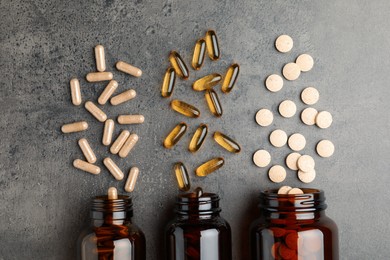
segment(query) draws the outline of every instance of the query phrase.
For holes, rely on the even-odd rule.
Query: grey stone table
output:
[[[122,90],[132,87],[137,91],[138,97],[124,106],[105,107],[110,118],[122,113],[144,113],[146,124],[127,128],[140,134],[140,141],[127,159],[118,161],[124,170],[135,164],[142,170],[134,194],[135,222],[141,226],[147,237],[148,259],[158,259],[163,251],[162,240],[164,226],[173,216],[173,201],[178,192],[172,172],[172,163],[182,160],[191,172],[192,184],[220,194],[223,215],[232,225],[234,259],[248,259],[247,235],[250,222],[258,216],[257,199],[260,190],[279,186],[268,181],[266,169],[257,168],[251,161],[252,153],[260,148],[268,149],[273,157],[273,163],[282,163],[289,151],[287,147],[276,149],[271,147],[266,138],[272,129],[281,128],[289,133],[302,132],[309,142],[305,152],[314,156],[317,163],[317,178],[311,185],[302,185],[291,170],[284,184],[317,187],[325,190],[328,206],[327,212],[339,225],[341,259],[388,259],[390,182],[390,140],[389,135],[390,83],[390,2],[386,0],[366,1],[268,1],[264,0],[230,1],[112,1],[61,1],[1,0],[0,5],[1,24],[0,43],[0,105],[1,109],[0,140],[0,259],[74,259],[77,236],[87,221],[89,200],[96,195],[103,194],[110,185],[117,186],[122,193],[124,181],[117,183],[104,168],[98,177],[73,169],[72,160],[82,156],[76,141],[84,135],[90,140],[99,157],[98,166],[108,150],[100,144],[102,126],[81,107],[74,107],[70,102],[69,80],[75,76],[81,79],[84,100],[96,100],[105,84],[86,84],[85,74],[95,69],[93,47],[99,43],[105,45],[108,68],[114,72]],[[217,30],[223,55],[219,62],[206,61],[201,71],[191,74],[190,81],[178,81],[174,96],[197,105],[203,113],[199,119],[188,119],[169,110],[169,101],[160,97],[160,86],[164,72],[168,65],[167,57],[170,50],[178,50],[188,63],[195,42],[209,27]],[[220,130],[234,137],[244,149],[239,155],[230,154],[216,145],[210,135],[199,153],[192,155],[186,150],[190,133],[173,150],[165,150],[161,144],[166,133],[179,121],[188,122],[191,134],[199,123],[206,122],[212,131]],[[220,95],[224,110],[223,118],[214,119],[208,111],[202,95],[190,90],[192,81],[196,78],[211,72],[223,72],[233,60],[241,64],[241,72],[236,88],[228,95]],[[300,112],[304,106],[299,100],[299,93],[306,86],[317,86],[321,96],[316,108],[331,111],[334,117],[333,126],[326,130],[304,126],[296,115],[293,119],[283,119],[276,113],[278,103],[287,98],[295,100]],[[315,68],[293,82],[286,82],[282,91],[274,94],[266,91],[263,82],[267,75],[280,72],[283,65],[305,51],[315,58]],[[222,169],[203,179],[194,177],[193,171],[198,164],[214,156],[223,156],[227,161]],[[119,58],[143,68],[143,78],[136,79],[115,71],[114,64]],[[337,145],[333,158],[321,159],[314,152],[315,143],[323,138],[331,139]],[[64,135],[60,131],[61,124],[85,118],[90,124],[88,132]],[[266,129],[255,124],[254,115],[262,107],[271,108],[276,114],[274,124]],[[287,54],[278,53],[273,46],[274,39],[285,32],[295,39],[293,50]]]

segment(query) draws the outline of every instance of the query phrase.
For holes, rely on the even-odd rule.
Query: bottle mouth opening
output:
[[[218,195],[213,193],[203,193],[200,197],[195,193],[184,193],[186,194],[181,194],[177,196],[176,203],[176,213],[180,215],[187,215],[191,214],[200,215],[208,215],[221,212],[221,210],[219,207],[219,201],[220,199]]]
[[[118,199],[109,199],[107,195],[97,196],[92,200],[91,215],[92,219],[103,219],[107,215],[111,215],[113,219],[124,219],[127,217],[132,217],[133,213],[132,203],[132,199],[128,196],[118,195]]]

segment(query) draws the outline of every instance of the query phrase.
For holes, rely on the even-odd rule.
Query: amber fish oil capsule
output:
[[[205,140],[206,137],[208,132],[208,128],[206,124],[201,124],[196,130],[189,144],[189,151],[194,153],[195,152],[199,150]]]
[[[124,176],[123,172],[120,169],[111,158],[107,157],[103,160],[103,163],[107,168],[116,180],[122,180]]]
[[[212,114],[217,117],[221,117],[223,113],[222,107],[216,92],[214,90],[210,89],[205,92],[205,98],[210,111],[211,111]]]
[[[172,109],[177,112],[182,114],[188,117],[195,118],[199,117],[200,115],[200,110],[195,107],[182,101],[178,100],[172,100],[170,104]]]
[[[139,173],[139,169],[136,167],[132,167],[129,172],[129,174],[125,184],[124,188],[126,192],[130,192],[134,191],[134,190]]]
[[[174,166],[174,171],[179,189],[182,191],[186,191],[190,190],[190,180],[187,169],[186,168],[183,163],[179,162],[177,162]]]
[[[107,118],[107,115],[98,107],[92,102],[91,101],[87,101],[85,104],[85,106],[86,110],[92,114],[97,120],[101,122],[105,122]]]
[[[77,106],[81,104],[82,102],[82,100],[80,86],[79,80],[76,78],[72,78],[70,81],[71,97],[72,103]]]
[[[96,82],[112,80],[113,78],[113,74],[110,72],[92,72],[87,74],[86,79],[89,82]]]
[[[114,132],[115,123],[114,122],[112,119],[109,119],[105,121],[105,123],[104,128],[102,141],[103,145],[107,146],[111,144],[113,132]]]
[[[129,136],[130,136],[130,132],[127,130],[123,130],[117,138],[112,145],[110,149],[110,152],[113,154],[117,154],[120,150],[126,141]]]
[[[238,77],[240,68],[238,64],[237,63],[233,63],[228,69],[225,76],[222,86],[222,91],[225,93],[229,93],[233,88],[235,84]]]
[[[111,80],[105,88],[101,94],[98,99],[98,103],[101,105],[104,105],[112,95],[115,91],[117,89],[118,85],[117,81],[113,80]]]
[[[177,75],[181,78],[185,80],[188,79],[189,75],[189,71],[184,61],[180,55],[175,51],[171,51],[169,58],[170,62],[174,69]]]
[[[132,134],[127,138],[126,142],[123,145],[119,152],[119,156],[122,158],[128,157],[127,156],[133,148],[138,141],[139,140],[139,136],[136,134]]]
[[[83,131],[87,129],[88,129],[88,123],[84,121],[81,121],[77,122],[66,124],[61,127],[61,131],[64,133],[70,133]]]
[[[218,157],[210,160],[204,163],[197,168],[195,172],[197,176],[202,177],[204,177],[217,170],[223,166],[224,164],[224,159],[220,157]]]
[[[101,170],[100,169],[98,166],[92,164],[82,160],[78,159],[77,159],[73,161],[73,166],[76,168],[81,170],[95,175],[99,174]]]
[[[195,45],[193,57],[192,62],[192,66],[195,70],[199,70],[202,67],[204,60],[206,49],[206,43],[204,39],[199,39],[196,43]]]
[[[104,47],[101,45],[97,45],[94,50],[95,51],[95,55],[96,65],[97,71],[102,72],[104,72],[106,70],[105,55]]]
[[[131,75],[135,77],[141,77],[142,73],[142,70],[134,66],[122,61],[118,61],[116,64],[116,68],[120,71]]]
[[[232,139],[229,137],[217,131],[218,132],[215,132],[213,137],[216,142],[222,147],[228,151],[234,153],[239,153],[241,150],[240,145]]]
[[[143,115],[119,115],[117,120],[119,124],[140,124],[144,123],[145,119]]]
[[[162,86],[161,93],[162,97],[163,97],[167,98],[171,96],[173,92],[176,79],[176,75],[175,70],[171,67],[166,70]]]
[[[165,148],[169,149],[173,147],[182,137],[185,133],[187,129],[187,125],[183,122],[180,123],[174,127],[164,140],[163,145]]]
[[[218,60],[220,57],[220,50],[218,40],[215,31],[211,30],[208,30],[206,34],[206,41],[208,56],[209,56],[211,60]]]
[[[136,97],[136,91],[132,89],[129,89],[115,96],[110,99],[110,103],[114,106],[121,104],[132,99]]]
[[[220,74],[214,73],[205,76],[197,80],[193,83],[193,89],[196,91],[205,91],[203,90],[211,89],[220,82],[222,78]]]
[[[79,146],[82,151],[84,155],[84,156],[88,162],[89,163],[95,163],[97,159],[96,156],[88,142],[87,139],[83,138],[78,141]]]

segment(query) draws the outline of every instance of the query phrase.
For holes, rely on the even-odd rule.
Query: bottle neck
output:
[[[120,196],[116,199],[110,199],[106,196],[99,196],[95,197],[92,201],[92,205],[90,215],[92,222],[94,226],[100,226],[105,224],[112,225],[120,225],[126,222],[131,222],[131,217],[133,216],[132,201],[130,197],[126,196]]]
[[[221,210],[219,206],[219,201],[220,199],[218,195],[213,193],[205,193],[200,196],[197,196],[196,193],[188,193],[184,194],[177,195],[176,203],[176,207],[175,211],[178,219],[208,219],[213,218],[218,216]]]

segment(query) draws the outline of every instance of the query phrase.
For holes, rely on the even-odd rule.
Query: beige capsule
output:
[[[112,145],[110,149],[110,152],[113,154],[117,154],[120,150],[126,141],[129,136],[130,136],[130,132],[126,130],[123,130],[117,138]]]
[[[110,187],[107,192],[108,199],[110,200],[114,200],[118,199],[118,193],[116,188],[114,187]]]
[[[119,124],[143,124],[145,119],[143,115],[119,115],[117,120]]]
[[[123,173],[120,169],[111,158],[107,157],[103,160],[103,162],[104,164],[116,180],[122,180],[124,178],[124,174]]]
[[[132,192],[134,190],[139,173],[139,169],[136,167],[132,167],[129,172],[128,177],[125,184],[124,188],[126,192]]]
[[[118,85],[117,81],[113,80],[111,80],[105,88],[101,94],[98,99],[98,103],[101,105],[104,105],[112,95],[115,91],[117,89]]]
[[[72,102],[73,104],[77,106],[81,104],[82,102],[82,100],[80,86],[79,80],[76,78],[72,78],[70,81],[71,96]]]
[[[78,159],[77,159],[73,161],[73,166],[76,168],[89,173],[96,175],[100,173],[100,167],[97,166],[82,160]]]
[[[127,139],[123,146],[122,147],[119,152],[119,156],[122,158],[128,157],[127,156],[135,145],[139,139],[138,135],[136,134],[131,134]]]
[[[116,68],[120,71],[131,75],[137,77],[141,77],[142,73],[142,70],[134,66],[122,61],[118,61],[116,64]]]
[[[83,153],[86,159],[89,163],[95,163],[97,159],[96,156],[88,142],[87,139],[83,138],[78,141],[79,146]]]
[[[61,127],[61,131],[64,133],[70,133],[83,131],[87,129],[88,129],[88,123],[85,121],[81,121],[77,122],[66,124]]]
[[[94,51],[95,51],[95,55],[96,65],[97,71],[102,72],[104,72],[106,70],[105,55],[104,47],[101,45],[96,45]]]
[[[101,122],[105,122],[107,118],[107,115],[98,107],[92,102],[91,101],[87,101],[85,104],[85,106],[86,110],[92,114],[97,120]]]
[[[114,122],[112,119],[109,119],[105,121],[104,129],[103,134],[102,141],[103,145],[107,146],[111,144],[113,132],[114,132],[115,123]]]
[[[132,89],[130,89],[128,90],[123,92],[115,96],[110,99],[110,103],[115,106],[123,103],[132,99],[136,97],[136,91]]]
[[[110,72],[92,72],[87,74],[86,79],[89,82],[96,82],[112,80],[113,78],[113,74]]]

